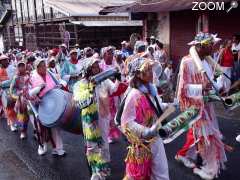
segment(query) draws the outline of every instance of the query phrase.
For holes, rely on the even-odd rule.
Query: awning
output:
[[[70,21],[71,23],[84,26],[91,27],[105,27],[122,26],[143,26],[143,22],[140,20],[134,20],[130,21],[131,20],[127,21]]]
[[[56,10],[66,15],[67,16],[90,16],[99,15],[99,12],[105,8],[106,7],[118,7],[122,6],[126,4],[136,2],[133,0],[44,0],[44,4],[49,7],[51,7]],[[124,14],[124,16],[127,16],[129,14]]]
[[[102,11],[101,9],[100,14],[112,13],[127,12],[162,12],[175,11],[191,9],[193,6],[193,0],[144,0],[146,1],[142,0],[140,1],[136,1],[130,4],[126,4],[120,7],[105,7]],[[231,0],[222,0],[218,2],[231,2]],[[203,2],[203,0],[195,0],[195,2]]]

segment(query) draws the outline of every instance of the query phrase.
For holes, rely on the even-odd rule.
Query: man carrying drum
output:
[[[32,73],[31,77],[30,82],[32,86],[30,91],[29,92],[30,96],[35,96],[37,104],[39,103],[41,98],[48,92],[58,86],[55,78],[54,77],[47,69],[45,60],[41,59],[37,59],[35,62],[35,66],[36,70]],[[39,128],[40,126],[40,140],[43,146],[39,145],[38,152],[39,155],[44,155],[47,151],[47,141],[50,139],[51,142],[53,147],[52,154],[58,156],[63,156],[65,155],[65,151],[63,149],[63,144],[62,139],[60,133],[60,129],[58,128],[52,128],[50,129],[45,127],[39,123],[38,124]]]
[[[97,85],[90,79],[95,75],[99,74],[101,70],[100,71],[99,63],[98,59],[92,57],[85,59],[82,63],[82,69],[83,79],[79,81],[75,84],[73,89],[74,99],[82,110],[81,111],[81,116],[83,131],[86,147],[86,154],[92,173],[91,180],[100,179],[104,179],[110,175],[110,166],[109,168],[110,158],[109,145],[107,139],[109,132],[109,120],[110,122],[109,113],[109,103],[108,99],[110,94],[115,92],[117,90],[119,82],[117,81],[114,83],[109,79],[103,81]],[[119,72],[117,76],[122,76]]]

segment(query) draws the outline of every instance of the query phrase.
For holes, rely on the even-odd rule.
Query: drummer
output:
[[[85,138],[87,149],[87,158],[92,170],[92,179],[103,179],[110,174],[110,167],[109,169],[110,159],[109,145],[107,140],[109,132],[110,112],[109,103],[108,99],[109,95],[117,90],[119,82],[117,81],[114,83],[108,79],[104,81],[100,84],[96,86],[91,82],[90,83],[90,78],[96,74],[100,73],[99,60],[95,58],[89,58],[82,64],[83,68],[83,79],[75,84],[73,90],[74,100],[77,101],[81,109],[82,109],[81,116],[83,127],[83,133]]]
[[[61,68],[61,78],[67,82],[69,91],[72,92],[73,85],[77,82],[80,74],[80,70],[81,64],[80,66],[80,61],[78,61],[77,56],[77,51],[78,50],[74,49],[70,51],[70,59],[64,62],[63,66]]]
[[[5,55],[1,55],[0,58],[0,87],[6,85],[6,84],[4,83],[9,82],[11,82],[6,80],[10,80],[9,75],[7,72],[7,70],[9,63],[9,57]],[[13,131],[13,132],[17,130],[16,126],[15,128],[16,116],[16,112],[15,114],[14,110],[12,105],[11,107],[3,108],[4,111],[7,119],[8,125],[10,126],[10,130]]]
[[[35,96],[37,100],[39,97],[40,99],[49,91],[53,89],[57,86],[57,81],[54,77],[47,69],[45,60],[41,59],[37,59],[35,62],[35,66],[36,70],[33,73],[30,80],[32,86],[31,88],[33,89],[37,87],[41,87],[41,89],[39,93],[38,91],[38,96]],[[65,151],[63,149],[63,144],[62,139],[60,133],[60,129],[58,128],[53,128],[49,129],[39,124],[40,128],[41,139],[43,146],[39,146],[38,150],[38,154],[41,155],[45,154],[47,151],[47,141],[50,139],[45,137],[49,136],[53,147],[52,154],[52,155],[57,156],[63,156],[65,155]],[[33,96],[31,93],[30,94]]]

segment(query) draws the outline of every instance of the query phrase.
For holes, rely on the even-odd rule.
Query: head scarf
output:
[[[37,58],[34,62],[34,66],[36,70],[37,68],[41,62],[45,62],[45,60],[41,58]]]
[[[88,58],[85,58],[85,59],[81,61],[81,72],[84,77],[90,67],[96,62],[99,62],[99,59],[92,57]]]
[[[128,65],[129,74],[130,76],[134,76],[136,73],[137,72],[144,72],[144,71],[148,66],[152,66],[154,63],[155,62],[149,59],[140,57],[141,58],[137,58],[131,61]]]

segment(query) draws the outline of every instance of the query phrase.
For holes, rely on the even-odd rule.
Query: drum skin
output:
[[[82,125],[80,117],[80,111],[74,103],[72,99],[72,94],[68,92],[64,91],[60,89],[53,89],[43,96],[38,109],[39,119],[42,124],[43,125],[50,128],[55,127],[59,127],[66,131],[76,134],[82,134]]]
[[[15,102],[11,96],[9,92],[9,90],[4,90],[1,96],[1,98],[2,104],[4,108],[14,107]]]

